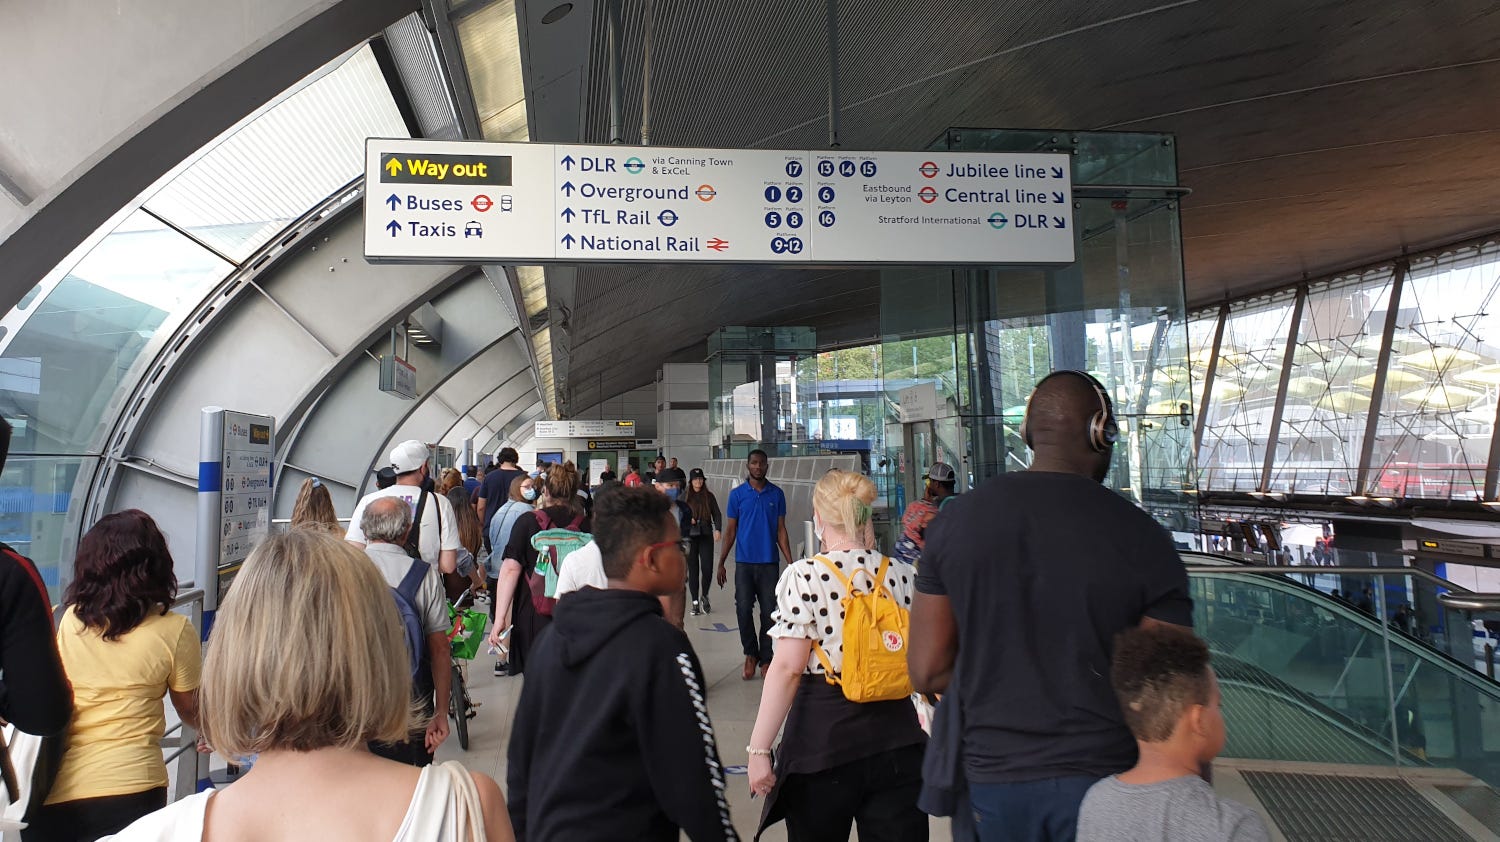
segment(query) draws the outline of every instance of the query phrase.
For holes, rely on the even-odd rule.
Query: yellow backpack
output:
[[[906,659],[910,612],[899,604],[884,583],[891,559],[883,557],[879,571],[874,577],[874,591],[862,592],[827,557],[817,556],[817,560],[844,585],[845,595],[841,601],[845,612],[843,635],[843,664],[842,677],[835,674],[827,655],[819,642],[814,641],[814,652],[824,669],[828,683],[842,687],[845,698],[857,703],[903,699],[915,692],[909,677]]]

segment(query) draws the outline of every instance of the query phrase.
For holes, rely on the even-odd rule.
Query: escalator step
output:
[[[1409,842],[1416,839],[1426,842],[1471,842],[1472,838],[1407,782],[1393,778],[1323,775],[1245,770],[1242,775],[1289,842]]]

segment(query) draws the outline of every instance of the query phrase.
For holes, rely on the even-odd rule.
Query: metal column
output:
[[[1355,494],[1363,495],[1367,492],[1370,472],[1378,430],[1380,414],[1389,370],[1393,337],[1396,328],[1408,265],[1407,260],[1399,260],[1395,264],[1380,348],[1377,359],[1364,433],[1357,470]],[[1486,484],[1487,490],[1490,484],[1495,462],[1492,439],[1491,471],[1487,473]]]
[[[1200,453],[1207,411],[1210,404],[1222,340],[1230,310],[1229,306],[1226,302],[1220,309],[1204,380],[1204,386],[1195,426],[1194,441],[1194,454]]]
[[[1269,484],[1276,454],[1276,450],[1293,364],[1301,318],[1309,291],[1306,284],[1297,287],[1295,303],[1291,315],[1287,341],[1275,404],[1269,428],[1266,449],[1261,478],[1258,488],[1261,492],[1269,491]]]

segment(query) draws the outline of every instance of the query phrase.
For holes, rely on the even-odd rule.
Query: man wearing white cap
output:
[[[460,544],[455,516],[450,504],[444,495],[423,491],[422,484],[429,474],[428,448],[419,440],[407,440],[397,445],[389,454],[391,466],[396,473],[396,483],[390,487],[373,492],[362,498],[354,509],[345,540],[363,550],[367,542],[360,526],[365,507],[373,500],[385,497],[398,497],[404,499],[413,511],[413,525],[407,543],[417,551],[422,559],[445,574],[455,572]]]

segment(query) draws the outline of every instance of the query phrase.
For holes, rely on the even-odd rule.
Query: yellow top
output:
[[[53,804],[81,799],[143,792],[169,784],[160,744],[166,728],[163,699],[168,689],[183,692],[196,690],[200,685],[202,648],[189,619],[179,614],[155,615],[116,641],[106,641],[98,630],[86,628],[70,606],[59,625],[57,640],[62,662],[74,692],[74,716],[69,726],[67,750],[46,803]]]

